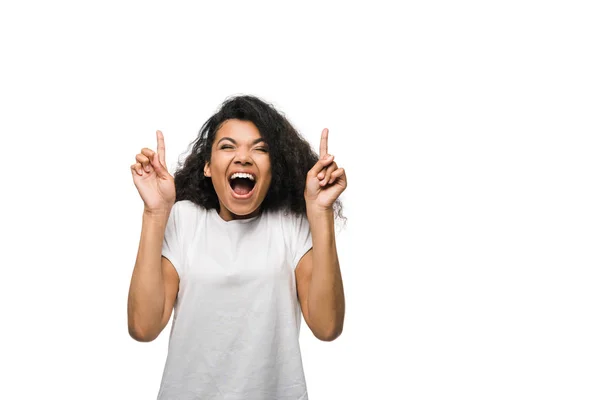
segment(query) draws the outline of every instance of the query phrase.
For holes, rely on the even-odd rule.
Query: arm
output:
[[[345,301],[342,280],[335,239],[333,205],[337,199],[347,186],[346,174],[343,168],[338,168],[331,155],[327,152],[328,130],[324,129],[321,136],[320,157],[312,169],[308,172],[304,194],[306,203],[307,217],[309,223],[313,246],[300,261],[296,268],[297,290],[304,317],[308,325],[316,337],[322,340],[331,341],[338,337],[342,332],[345,313]]]
[[[316,209],[308,209],[307,214],[310,226],[313,248],[306,253],[299,263],[296,269],[296,277],[298,294],[303,314],[308,326],[317,338],[324,341],[332,341],[342,333],[345,313],[345,300],[341,272],[336,249],[333,214],[331,210],[320,211]]]
[[[162,243],[170,211],[163,213],[149,213],[144,211],[141,237],[136,261],[131,280],[128,299],[128,324],[129,334],[136,340],[146,342],[154,340],[166,326],[170,318],[178,291],[179,277],[171,262],[166,258],[161,256]]]

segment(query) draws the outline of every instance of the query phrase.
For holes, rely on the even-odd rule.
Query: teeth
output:
[[[253,175],[246,173],[234,173],[230,178],[230,180],[237,178],[246,178],[251,180],[252,181],[256,180],[255,179]]]

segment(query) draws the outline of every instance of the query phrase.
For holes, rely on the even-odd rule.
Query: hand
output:
[[[326,127],[322,132],[321,138],[319,159],[312,169],[308,172],[307,177],[304,196],[307,203],[307,207],[314,206],[324,209],[331,209],[334,203],[347,186],[347,179],[343,168],[338,168],[337,164],[333,161],[334,157],[328,153],[328,130]]]
[[[175,201],[176,194],[175,189],[174,179],[169,173],[166,166],[164,137],[161,131],[157,131],[157,153],[147,148],[143,148],[140,154],[135,155],[137,163],[130,166],[135,185],[144,203],[144,210],[151,213],[155,212],[160,213],[170,210]]]

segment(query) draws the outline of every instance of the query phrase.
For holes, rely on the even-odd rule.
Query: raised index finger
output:
[[[324,130],[323,128],[320,144],[320,158],[324,158],[328,153],[328,130],[326,127]]]
[[[166,167],[165,154],[165,149],[164,136],[160,130],[156,130],[157,140],[157,152],[159,157],[159,161],[162,165]]]

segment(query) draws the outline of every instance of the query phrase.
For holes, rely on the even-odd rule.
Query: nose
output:
[[[252,159],[251,159],[249,151],[241,146],[240,146],[236,152],[235,154],[234,163],[238,164],[247,165],[251,165],[252,163]]]

